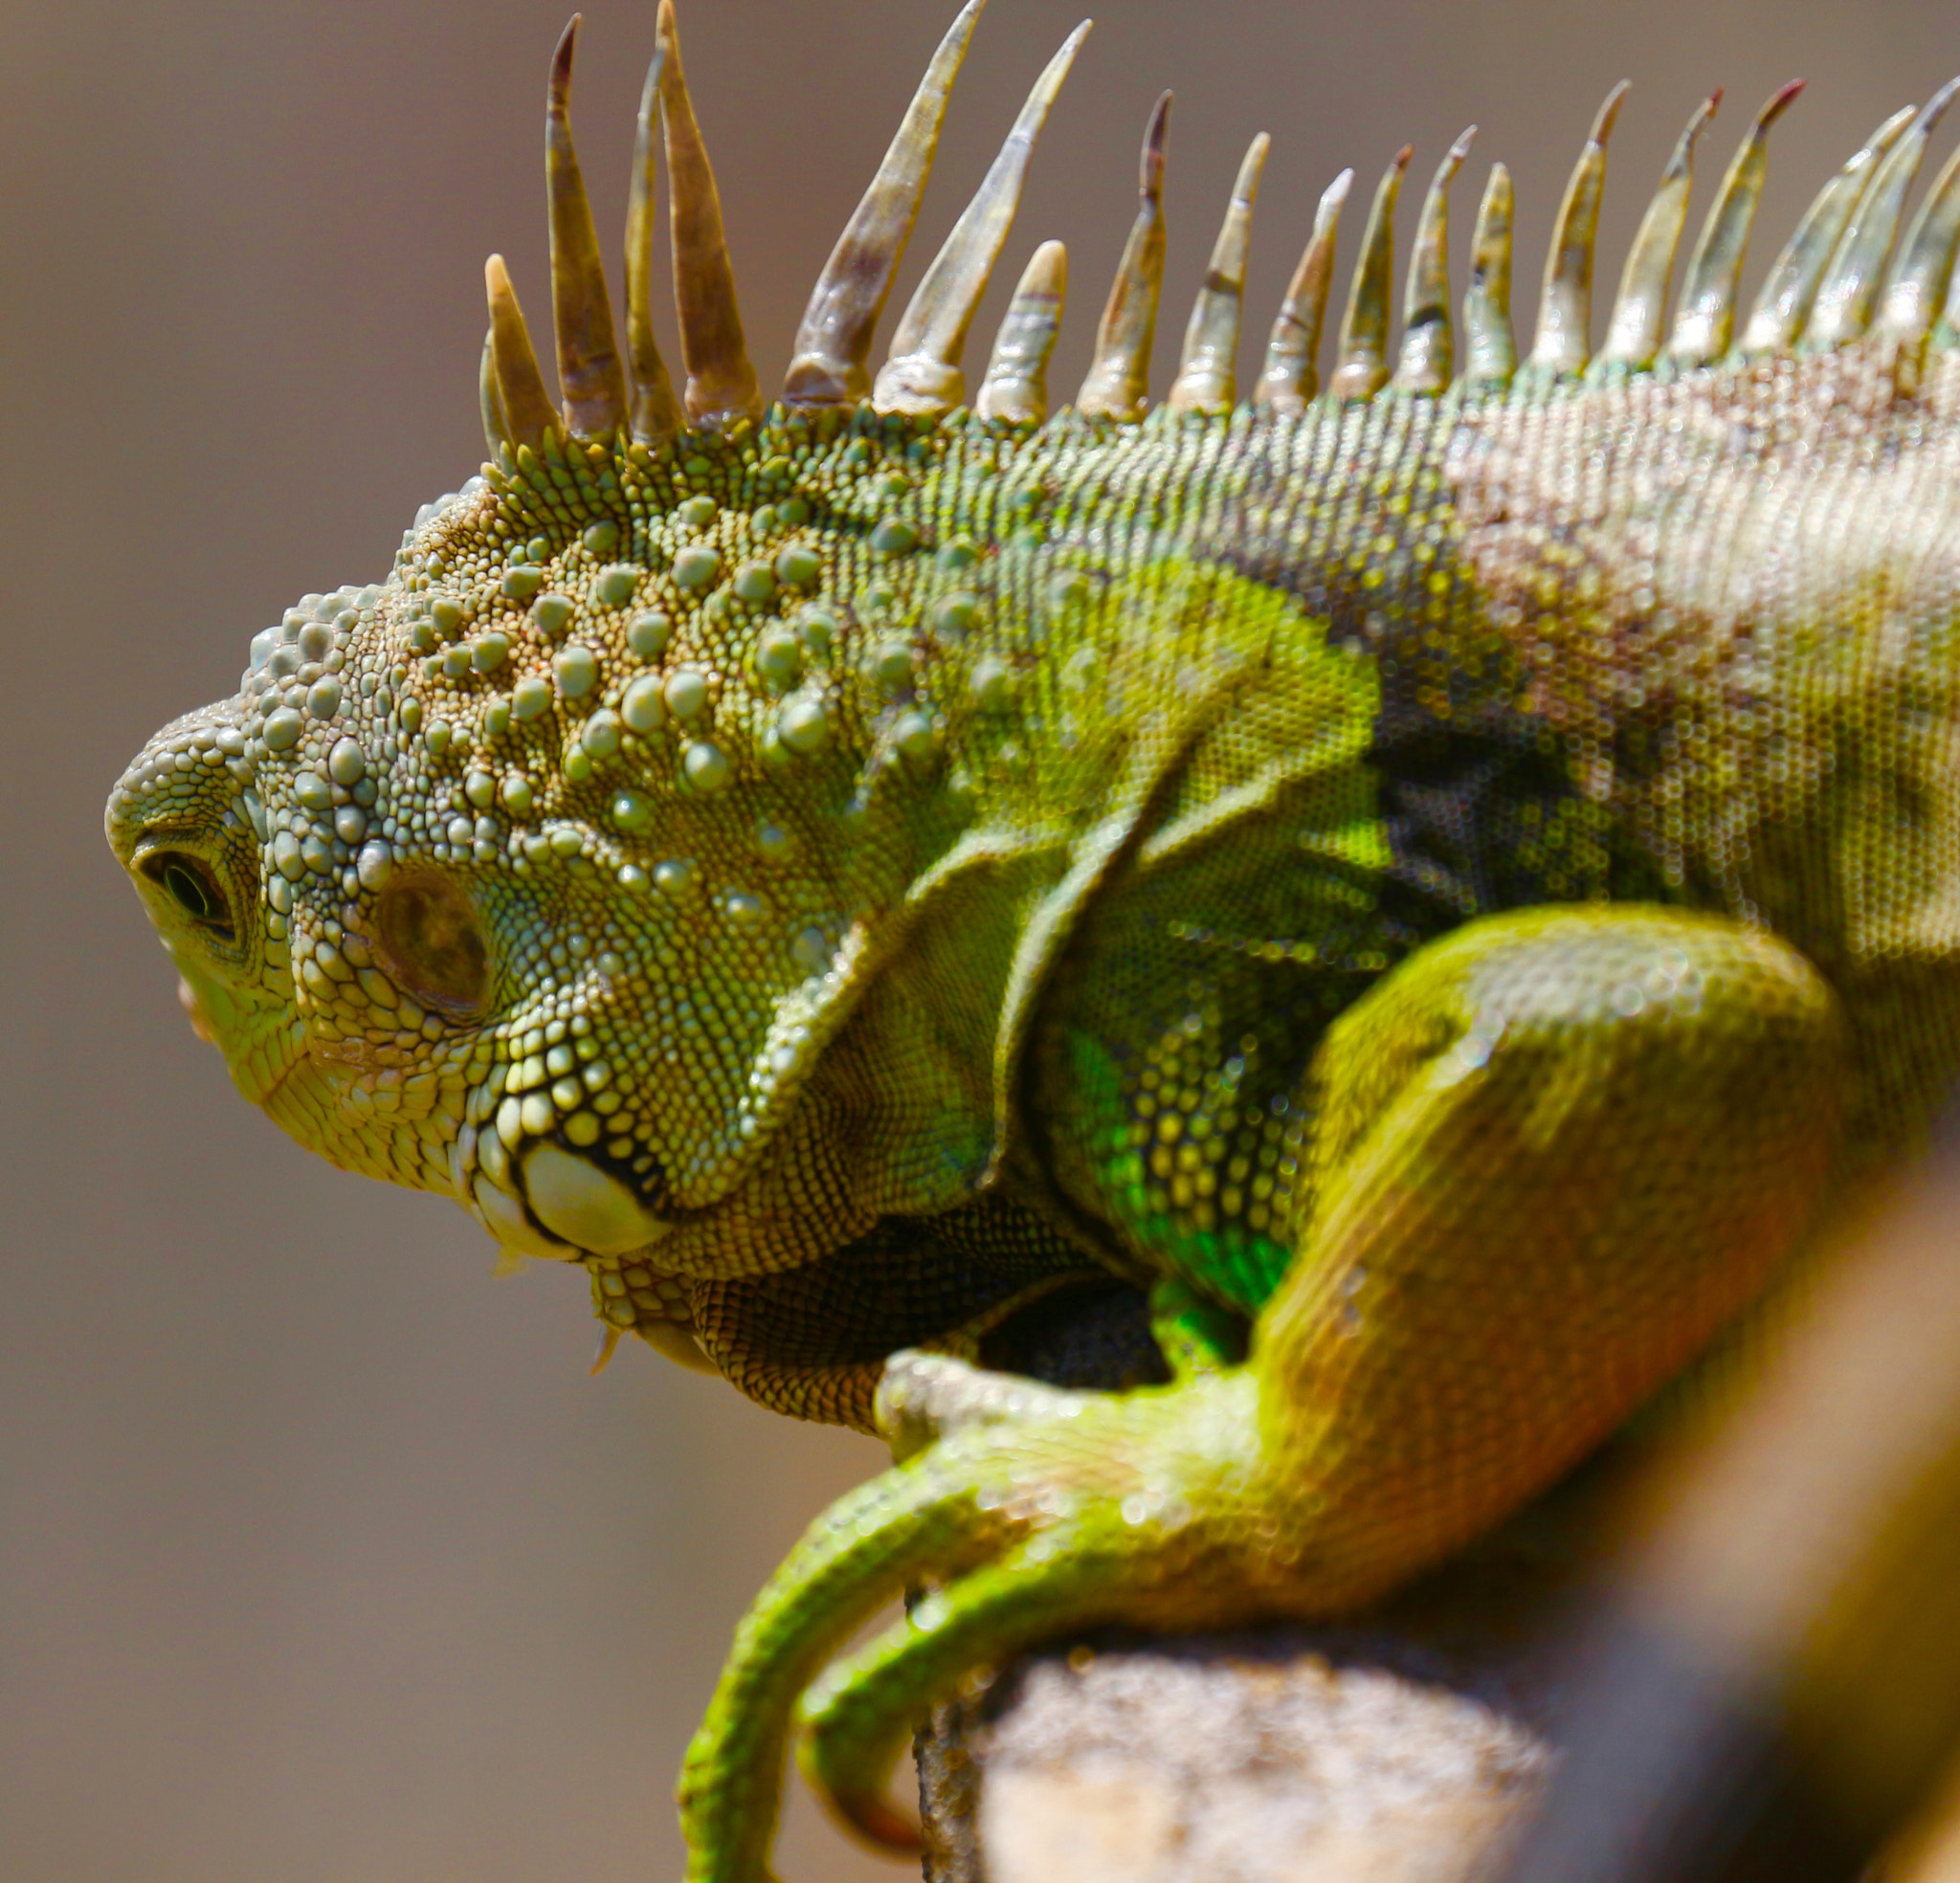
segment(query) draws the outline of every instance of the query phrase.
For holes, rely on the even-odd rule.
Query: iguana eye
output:
[[[474,1012],[481,1004],[488,974],[487,952],[470,902],[459,888],[443,878],[427,875],[391,884],[382,893],[375,909],[375,940],[392,979],[420,1003],[457,1013]]]
[[[231,939],[234,932],[226,898],[212,872],[201,860],[183,853],[162,852],[144,860],[143,871],[170,896],[182,910],[197,923],[225,939]]]

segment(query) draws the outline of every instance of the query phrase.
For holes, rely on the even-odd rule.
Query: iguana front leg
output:
[[[1418,952],[1332,1028],[1299,1095],[1316,1119],[1308,1219],[1292,1226],[1296,1257],[1258,1324],[1247,1363],[1120,1396],[1063,1392],[902,1356],[883,1394],[887,1429],[921,1450],[821,1517],[749,1611],[685,1769],[680,1794],[696,1880],[739,1883],[764,1878],[781,1763],[799,1710],[806,1768],[847,1819],[879,1841],[903,1840],[881,1785],[909,1721],[969,1671],[1063,1629],[1107,1622],[1207,1628],[1262,1613],[1326,1614],[1370,1599],[1501,1519],[1592,1448],[1757,1293],[1812,1217],[1837,1150],[1849,1057],[1835,997],[1803,958],[1771,937],[1715,918],[1625,906],[1524,912],[1469,925]],[[902,1585],[937,1584],[905,1620],[827,1673],[822,1662],[856,1622]]]

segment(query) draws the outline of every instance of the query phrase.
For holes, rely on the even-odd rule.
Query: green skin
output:
[[[386,585],[308,601],[239,696],[160,733],[111,799],[109,831],[237,1084],[303,1144],[345,1167],[456,1195],[511,1250],[585,1262],[602,1318],[786,1410],[883,1429],[902,1461],[820,1519],[745,1620],[680,1785],[693,1878],[764,1879],[785,1755],[799,1726],[805,1768],[849,1821],[881,1842],[906,1839],[882,1785],[911,1721],[970,1672],[1055,1632],[1113,1621],[1179,1628],[1351,1609],[1479,1535],[1561,1475],[1705,1347],[1920,1132],[1960,1063],[1958,355],[1904,363],[1874,342],[1817,359],[1476,400],[1392,397],[1276,419],[1154,416],[1139,425],[786,416],[651,449],[605,440],[523,451],[412,531]],[[1150,1289],[1170,1384],[1069,1391],[975,1365],[1003,1327],[1099,1274]],[[868,1611],[921,1584],[933,1593],[850,1660],[825,1665]]]

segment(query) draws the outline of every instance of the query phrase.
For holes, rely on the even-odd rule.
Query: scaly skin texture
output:
[[[159,733],[114,792],[108,830],[238,1086],[302,1143],[345,1167],[453,1195],[510,1250],[586,1265],[601,1318],[785,1410],[887,1430],[904,1460],[820,1521],[745,1622],[681,1786],[696,1877],[763,1878],[780,1769],[800,1709],[807,1767],[854,1824],[899,1842],[880,1783],[909,1719],[971,1669],[1060,1628],[1115,1620],[1181,1627],[1351,1608],[1476,1536],[1561,1474],[1727,1326],[1868,1175],[1911,1147],[1960,1062],[1960,353],[1876,338],[1808,357],[1227,415],[1160,410],[1142,422],[775,410],[653,443],[546,434],[422,516],[383,584],[307,598],[257,642],[239,695]],[[1155,1293],[1169,1379],[1117,1394],[1062,1390],[968,1364],[1014,1353],[1011,1331],[1094,1282]],[[936,1585],[899,1628],[825,1673],[837,1643],[894,1589]]]

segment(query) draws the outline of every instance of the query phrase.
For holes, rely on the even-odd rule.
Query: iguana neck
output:
[[[1112,878],[1142,853],[1209,843],[1312,773],[1358,772],[1380,715],[1380,679],[1358,598],[1453,567],[1434,476],[1416,480],[1428,505],[1396,498],[1416,451],[1436,460],[1449,423],[1414,405],[1318,412],[1262,425],[1167,419],[1138,432],[1025,440],[1012,455],[989,451],[987,478],[943,460],[934,536],[943,547],[993,526],[1002,488],[1024,523],[946,583],[932,544],[880,575],[871,606],[853,609],[845,654],[861,678],[889,654],[892,679],[856,695],[849,794],[835,809],[856,900],[857,954],[786,1145],[788,1166],[849,1171],[851,1220],[955,1207],[1003,1173],[1014,1148],[1015,1069],[1052,968]],[[1268,514],[1259,496],[1296,455],[1319,460],[1321,500],[1290,520]],[[1320,582],[1355,631],[1330,642],[1329,618],[1303,599]],[[1265,580],[1255,521],[1271,522],[1286,579]],[[1287,709],[1263,718],[1250,703],[1283,693]]]

